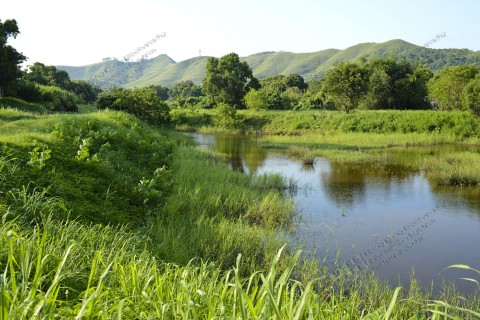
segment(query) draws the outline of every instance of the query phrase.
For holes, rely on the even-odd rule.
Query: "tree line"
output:
[[[310,109],[341,110],[348,113],[356,109],[378,110],[383,109],[407,109],[470,110],[480,115],[480,68],[473,65],[451,66],[434,74],[425,66],[394,57],[363,59],[357,62],[341,62],[326,73],[325,78],[306,82],[300,74],[278,75],[258,80],[246,62],[242,62],[237,54],[232,53],[219,58],[208,58],[206,72],[201,85],[190,81],[180,81],[170,88],[159,85],[130,89],[114,88],[104,91],[86,81],[71,80],[66,71],[37,62],[22,71],[20,65],[27,58],[6,43],[9,38],[14,38],[20,33],[15,19],[0,22],[0,96],[12,96],[31,102],[46,103],[52,111],[76,111],[78,103],[96,103],[99,108],[109,108],[127,111],[150,121],[168,121],[168,110],[179,108],[215,108],[226,115],[234,115],[237,109],[268,110],[306,110]]]

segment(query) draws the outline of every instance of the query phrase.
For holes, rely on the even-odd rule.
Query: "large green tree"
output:
[[[353,109],[357,108],[360,102],[364,97],[367,91],[368,77],[368,73],[363,67],[351,62],[341,62],[332,69],[328,71],[325,79],[322,85],[322,90],[325,96],[327,102],[332,102],[336,108],[348,113]]]
[[[414,66],[405,60],[397,60],[392,57],[388,58],[373,58],[363,65],[367,70],[369,74],[368,85],[368,92],[363,102],[363,106],[368,109],[424,109],[429,106],[426,98],[428,94],[426,83],[432,75],[430,71],[420,66]]]
[[[260,82],[253,76],[252,71],[246,62],[241,62],[238,55],[235,52],[222,57],[219,59],[212,57],[208,59],[206,67],[206,75],[202,81],[203,89],[207,96],[217,103],[226,103],[234,106],[237,108],[244,108],[244,97],[247,92],[252,89],[260,89]]]
[[[47,66],[39,62],[35,62],[33,65],[29,66],[27,73],[23,76],[25,80],[43,85],[50,86],[56,86],[66,90],[71,90],[72,88],[70,77],[66,71],[57,69],[55,66]]]
[[[166,87],[159,85],[151,85],[147,88],[154,90],[157,94],[158,97],[163,101],[165,101],[169,99],[170,95],[170,89],[167,87]]]
[[[301,75],[297,74],[291,74],[287,76],[285,80],[285,84],[287,88],[296,87],[301,90],[303,91],[307,89],[307,85],[304,80],[304,79]]]
[[[471,80],[475,78],[475,75],[480,72],[480,68],[472,65],[467,65],[463,66],[453,66],[442,70],[429,81],[429,96],[438,103],[439,110],[460,110],[464,109],[462,102],[462,98],[463,90]]]
[[[94,103],[97,99],[98,94],[99,94],[103,91],[97,86],[95,86],[90,83],[86,81],[80,80],[74,80],[69,83],[70,91],[74,93],[85,102],[88,103]]]
[[[19,33],[19,29],[16,20],[12,19],[10,20],[0,21],[0,97],[4,94],[11,94],[14,90],[15,84],[21,76],[21,71],[19,65],[26,60],[26,57],[20,53],[14,48],[6,43],[10,37],[16,38]]]

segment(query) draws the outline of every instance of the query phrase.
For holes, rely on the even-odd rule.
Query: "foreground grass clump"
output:
[[[45,215],[39,215],[36,225],[24,223],[25,219],[13,220],[3,207],[0,228],[0,310],[2,319],[25,319],[40,318],[81,319],[85,318],[108,319],[200,319],[223,318],[256,319],[303,319],[307,318],[346,319],[412,318],[419,319],[474,319],[478,316],[479,300],[473,297],[467,301],[447,291],[442,297],[445,302],[428,299],[413,281],[409,289],[393,291],[372,278],[352,275],[346,269],[335,275],[322,271],[317,279],[304,283],[292,279],[299,271],[299,253],[287,259],[281,256],[281,251],[272,259],[270,269],[242,276],[240,255],[233,266],[224,271],[214,264],[194,260],[184,266],[158,261],[153,253],[148,250],[149,239],[138,232],[129,231],[124,228],[96,225],[87,225],[72,221],[58,222]],[[30,204],[47,201],[41,197]]]
[[[460,152],[458,153],[454,153],[440,157],[433,157],[435,156],[426,157],[423,165],[427,175],[432,181],[438,185],[443,185],[447,186],[451,185],[456,186],[480,186],[480,154],[475,152]]]
[[[161,256],[169,256],[174,261],[185,263],[193,257],[202,257],[228,267],[234,265],[236,257],[240,252],[244,257],[242,262],[248,270],[252,270],[269,262],[283,243],[278,229],[287,229],[292,225],[294,217],[294,203],[286,197],[284,190],[287,186],[281,177],[264,175],[244,174],[230,169],[216,156],[210,153],[197,151],[190,147],[180,147],[174,152],[171,169],[175,173],[172,177],[173,190],[167,200],[166,204],[160,211],[152,233]]]
[[[109,224],[143,224],[145,220],[158,206],[162,205],[166,196],[169,173],[167,168],[173,145],[162,133],[141,125],[135,118],[124,113],[112,112],[93,113],[86,115],[35,115],[12,110],[2,110],[0,116],[5,122],[0,125],[0,167],[2,184],[0,190],[4,196],[0,197],[0,204],[8,206],[15,202],[24,201],[20,193],[28,193],[34,190],[45,192],[51,197],[61,198],[69,210],[70,217],[78,217],[87,221]]]
[[[154,250],[163,260],[184,263],[195,257],[216,261],[221,266],[230,267],[239,253],[244,253],[245,270],[254,270],[267,263],[283,243],[275,229],[285,229],[293,224],[294,205],[285,195],[286,185],[282,177],[273,175],[246,175],[232,171],[214,155],[202,153],[190,145],[180,146],[187,143],[186,137],[154,128],[125,113],[108,111],[76,115],[33,115],[14,110],[2,110],[0,116],[5,122],[0,125],[0,206],[8,207],[12,214],[28,213],[28,220],[34,220],[42,208],[29,211],[25,209],[30,195],[44,195],[49,199],[59,199],[64,207],[50,212],[55,219],[77,218],[81,221],[115,225],[127,225],[133,229],[149,225],[149,233],[155,239]]]

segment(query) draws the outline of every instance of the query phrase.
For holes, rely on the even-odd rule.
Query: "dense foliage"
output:
[[[254,77],[250,68],[246,62],[241,62],[237,54],[232,53],[218,59],[213,57],[208,59],[205,77],[202,82],[204,93],[218,104],[220,102],[232,105],[239,109],[243,108],[244,104],[243,98],[248,91],[252,89],[259,89],[260,85],[257,79]]]
[[[201,319],[218,317],[247,318],[342,318],[427,317],[439,314],[447,314],[456,318],[473,319],[478,316],[478,299],[464,300],[447,288],[438,302],[413,281],[409,289],[393,290],[376,280],[343,269],[333,275],[322,264],[301,262],[300,255],[280,250],[284,240],[276,230],[290,226],[294,204],[283,195],[288,185],[281,176],[244,174],[231,170],[217,157],[185,145],[184,138],[151,127],[123,112],[106,111],[84,115],[39,115],[11,110],[0,110],[0,142],[2,146],[0,150],[0,264],[3,270],[0,276],[0,310],[2,318],[170,318]]]
[[[366,110],[361,110],[347,114],[335,111],[319,111],[315,110],[307,111],[261,111],[239,110],[235,116],[237,120],[236,132],[252,133],[272,135],[296,135],[304,133],[310,133],[319,135],[327,133],[363,133],[386,134],[403,134],[416,133],[438,135],[451,138],[455,141],[467,138],[479,138],[480,123],[477,117],[468,112],[440,112],[432,110],[386,110],[382,111]],[[172,123],[180,129],[187,130],[221,130],[222,126],[215,122],[215,113],[208,110],[179,110],[172,112]]]
[[[45,102],[49,106],[49,110],[55,112],[78,112],[77,101],[77,97],[73,94],[67,91],[56,86],[51,86],[37,85],[41,98],[40,101]]]
[[[430,97],[435,100],[438,106],[438,109],[443,111],[448,110],[468,110],[477,111],[475,107],[475,100],[479,98],[475,96],[475,82],[474,80],[476,75],[480,74],[480,67],[476,67],[472,65],[467,65],[465,66],[453,66],[440,71],[429,83]],[[472,84],[467,90],[466,88],[472,80]]]
[[[16,38],[19,33],[19,29],[16,20],[12,19],[13,20],[7,20],[3,22],[0,19],[0,97],[4,95],[10,95],[14,92],[15,84],[21,75],[20,64],[27,59],[14,48],[7,44],[8,38]]]
[[[136,88],[131,90],[118,90],[108,93],[104,93],[99,96],[97,104],[100,109],[110,108],[109,109],[125,111],[151,123],[159,125],[167,123],[169,116],[169,106],[159,98],[154,90],[146,88]]]

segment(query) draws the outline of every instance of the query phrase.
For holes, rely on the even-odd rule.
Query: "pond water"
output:
[[[474,291],[476,284],[458,279],[462,277],[480,278],[471,271],[453,269],[443,270],[448,266],[455,264],[466,264],[478,269],[480,265],[480,188],[434,187],[420,171],[413,169],[407,165],[423,155],[451,152],[463,147],[455,146],[394,149],[390,161],[349,164],[330,161],[322,158],[317,158],[313,166],[305,166],[301,162],[291,159],[282,151],[265,149],[252,137],[200,134],[193,134],[194,138],[199,147],[227,154],[231,168],[242,172],[277,173],[294,178],[300,188],[293,196],[301,217],[301,221],[294,232],[295,239],[304,243],[316,257],[332,264],[336,259],[360,270],[374,270],[378,277],[388,281],[394,286],[400,282],[407,286],[413,271],[416,279],[423,285],[429,286],[434,281],[434,289],[438,290],[444,281],[455,281],[460,291],[465,294]]]

